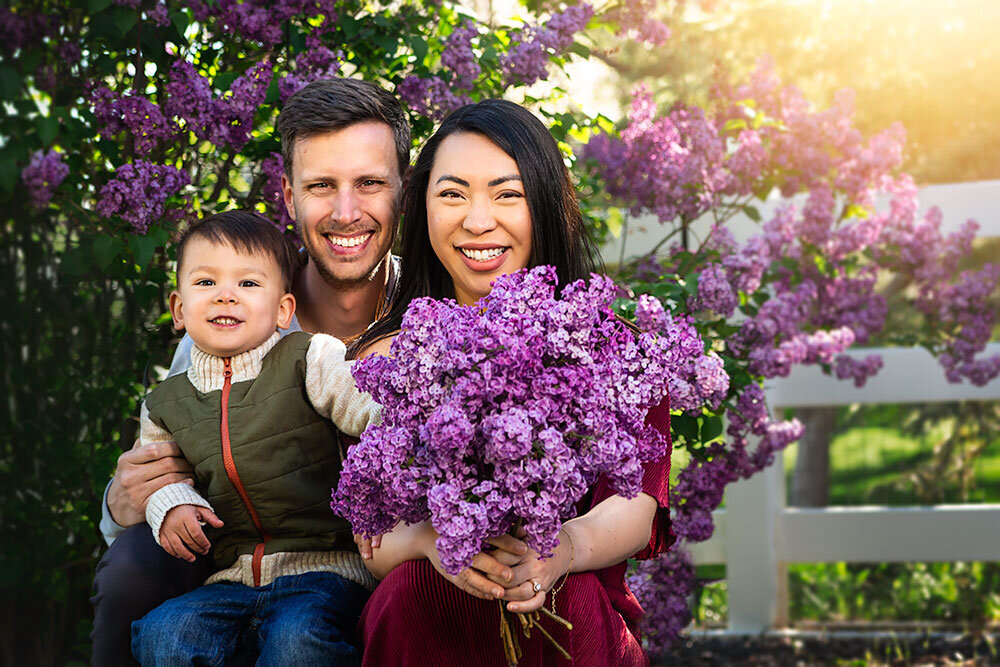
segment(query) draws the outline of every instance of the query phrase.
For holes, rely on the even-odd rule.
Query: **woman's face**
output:
[[[531,219],[517,162],[482,134],[458,133],[445,138],[438,148],[430,175],[426,199],[429,237],[434,252],[452,278],[457,301],[469,305],[490,292],[490,283],[497,277],[527,267],[531,252]]]

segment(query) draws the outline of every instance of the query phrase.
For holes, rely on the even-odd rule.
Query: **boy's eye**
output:
[[[213,280],[205,278],[206,279],[201,279],[195,282],[195,285],[200,286],[211,286],[215,284]]]
[[[259,286],[259,283],[253,280],[246,279],[239,282],[240,287],[254,287]]]

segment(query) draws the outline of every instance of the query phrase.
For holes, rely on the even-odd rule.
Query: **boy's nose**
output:
[[[215,299],[216,303],[234,303],[237,301],[236,296],[234,292],[228,289],[223,289],[218,292]]]

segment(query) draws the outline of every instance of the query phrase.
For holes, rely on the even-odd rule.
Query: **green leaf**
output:
[[[624,221],[624,216],[620,208],[614,207],[610,207],[607,211],[607,215],[605,222],[610,233],[616,238],[620,238]]]
[[[36,124],[40,140],[45,148],[50,145],[58,134],[60,125],[57,118],[51,116],[47,117],[38,117]]]
[[[7,64],[0,67],[0,96],[6,100],[11,100],[17,96],[21,87],[21,77],[17,70]]]
[[[671,429],[674,434],[683,437],[686,443],[690,444],[694,444],[698,442],[698,422],[696,418],[682,412],[681,414],[671,415]]]
[[[735,118],[727,121],[724,126],[723,131],[727,132],[739,129],[740,130],[747,128],[747,123],[745,119]]]
[[[428,52],[429,47],[427,41],[419,36],[411,38],[409,43],[416,58],[417,64],[422,64]]]
[[[136,24],[138,19],[138,11],[124,7],[116,7],[113,11],[113,21],[122,36],[126,35]]]
[[[112,264],[122,250],[122,243],[117,239],[110,236],[103,235],[97,237],[93,244],[94,255],[100,269],[106,271]]]
[[[154,304],[154,302],[159,296],[159,288],[155,285],[147,283],[135,285],[134,291],[139,307],[145,311],[150,310]]]
[[[176,29],[179,36],[184,37],[186,30],[190,23],[190,20],[186,12],[182,11],[171,13],[171,20]]]
[[[150,263],[159,245],[156,238],[146,235],[132,235],[129,240],[129,248],[134,261],[137,266],[143,269]]]
[[[360,29],[360,25],[359,21],[352,17],[347,15],[339,16],[338,25],[344,33],[345,41],[352,41],[357,35]]]
[[[223,92],[228,91],[233,82],[239,77],[238,73],[234,72],[224,72],[217,75],[213,80],[213,87],[214,87]]]
[[[759,211],[756,207],[749,205],[744,205],[743,208],[743,212],[750,218],[755,222],[761,222],[762,217]]]
[[[723,426],[722,419],[718,416],[713,415],[704,419],[701,425],[700,434],[700,440],[704,445],[716,439],[722,434]]]
[[[94,14],[98,13],[102,11],[111,5],[112,0],[89,0],[88,5],[89,13]]]
[[[589,59],[591,55],[591,50],[586,46],[577,42],[576,42],[570,47],[569,52],[573,53],[579,56],[584,59]]]
[[[19,174],[15,157],[10,153],[4,153],[0,159],[0,187],[7,192],[12,192],[17,182]]]

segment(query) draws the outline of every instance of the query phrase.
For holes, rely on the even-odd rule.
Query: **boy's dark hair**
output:
[[[285,292],[290,292],[294,278],[300,266],[299,253],[292,241],[268,220],[255,212],[246,210],[232,210],[211,215],[195,222],[186,229],[179,240],[176,251],[178,275],[180,274],[185,250],[188,243],[194,239],[205,239],[216,244],[227,244],[239,252],[270,257],[274,259],[281,273]]]
[[[323,133],[341,130],[355,124],[374,121],[384,123],[392,130],[400,176],[404,174],[409,164],[411,136],[408,120],[397,98],[379,86],[370,82],[349,78],[333,78],[312,82],[291,96],[285,103],[278,117],[277,126],[280,137],[285,174],[291,179],[293,158],[296,141]]]

